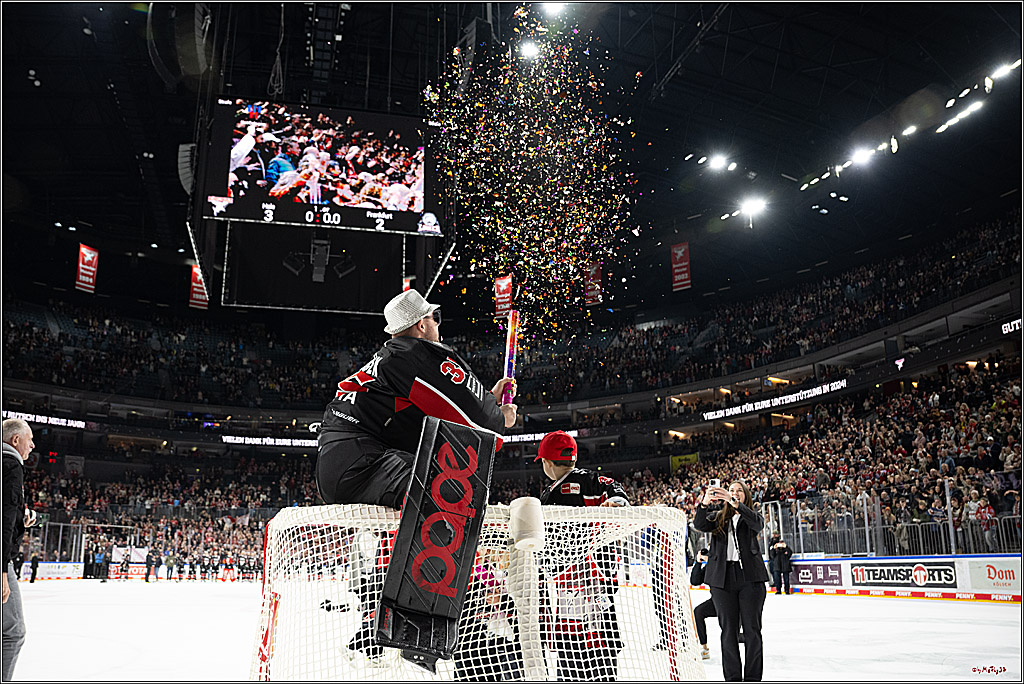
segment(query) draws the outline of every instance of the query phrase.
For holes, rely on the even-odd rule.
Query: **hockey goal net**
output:
[[[396,649],[378,647],[372,641],[373,619],[400,513],[387,508],[365,505],[332,505],[282,510],[268,525],[262,607],[251,668],[253,680],[436,680],[449,681],[628,680],[669,681],[706,679],[694,628],[685,555],[686,517],[680,510],[666,507],[543,507],[545,543],[540,551],[522,551],[515,548],[509,533],[509,506],[488,506],[465,604],[459,623],[459,642],[452,660],[438,660],[436,675],[404,660]]]

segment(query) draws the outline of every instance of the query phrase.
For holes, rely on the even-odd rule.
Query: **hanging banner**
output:
[[[189,307],[206,310],[208,307],[208,296],[199,266],[194,264],[192,268],[190,294]]]
[[[403,292],[411,289],[411,285],[412,283],[413,277],[403,277]]]
[[[688,242],[672,245],[671,250],[672,278],[672,290],[676,291],[691,288],[690,262],[690,258]]]
[[[77,274],[75,288],[82,291],[94,294],[98,264],[98,250],[88,247],[84,243],[80,243]]]
[[[596,260],[588,265],[585,286],[585,305],[590,306],[602,303],[602,288],[601,283],[602,275],[601,270],[602,264]]]
[[[494,316],[507,316],[512,306],[512,275],[497,278],[494,280],[496,311]]]

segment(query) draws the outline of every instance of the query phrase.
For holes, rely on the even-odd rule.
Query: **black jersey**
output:
[[[389,447],[415,453],[419,440],[424,416],[428,415],[477,429],[484,429],[499,434],[498,447],[504,430],[504,417],[495,399],[474,374],[467,363],[447,345],[410,337],[389,339],[358,372],[339,383],[335,399],[326,408],[319,438],[320,445],[351,437],[368,435],[379,440]]]
[[[599,506],[608,500],[621,505],[629,505],[627,494],[621,485],[613,479],[593,471],[581,468],[574,468],[562,478],[545,488],[540,497],[541,504],[571,506]]]

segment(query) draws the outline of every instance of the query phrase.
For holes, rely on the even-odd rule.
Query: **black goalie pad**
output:
[[[376,641],[379,645],[403,649],[403,656],[433,671],[435,659],[450,659],[457,644],[457,623],[462,611],[472,571],[486,507],[497,437],[494,433],[474,429],[428,416],[424,422],[409,489],[375,618]]]

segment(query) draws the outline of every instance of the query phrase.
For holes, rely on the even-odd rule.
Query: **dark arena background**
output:
[[[409,287],[442,307],[441,335],[488,388],[503,375],[508,306],[520,312],[516,419],[494,459],[490,505],[539,494],[549,483],[535,458],[545,433],[566,430],[578,443],[578,465],[621,482],[634,508],[672,508],[685,513],[685,559],[669,568],[622,549],[615,600],[625,647],[607,678],[662,679],[630,664],[670,657],[638,636],[659,609],[642,603],[673,573],[685,579],[708,536],[692,527],[695,510],[711,480],[746,482],[765,525],[758,542],[767,564],[775,532],[792,548],[792,594],[769,592],[763,609],[764,679],[780,681],[1021,679],[1021,4],[1015,3],[3,3],[3,417],[27,420],[36,444],[24,463],[26,504],[38,517],[12,555],[28,630],[13,679],[101,681],[239,680],[277,677],[287,634],[316,644],[299,679],[408,680],[434,676],[397,658],[371,659],[344,646],[358,626],[356,590],[308,595],[308,607],[292,608],[294,587],[263,593],[266,526],[283,509],[325,506],[316,486],[317,429],[340,382],[360,371],[385,341],[383,305]],[[494,606],[464,613],[459,629],[507,641],[521,635]],[[686,678],[723,679],[719,623],[709,619],[709,658],[696,657]],[[358,575],[353,549],[328,583],[322,563],[301,566],[312,586],[346,587]],[[687,631],[708,587],[680,593]],[[499,680],[544,678],[516,667],[513,659]],[[371,532],[352,524],[345,541],[355,550]],[[314,666],[341,653],[343,666]]]

